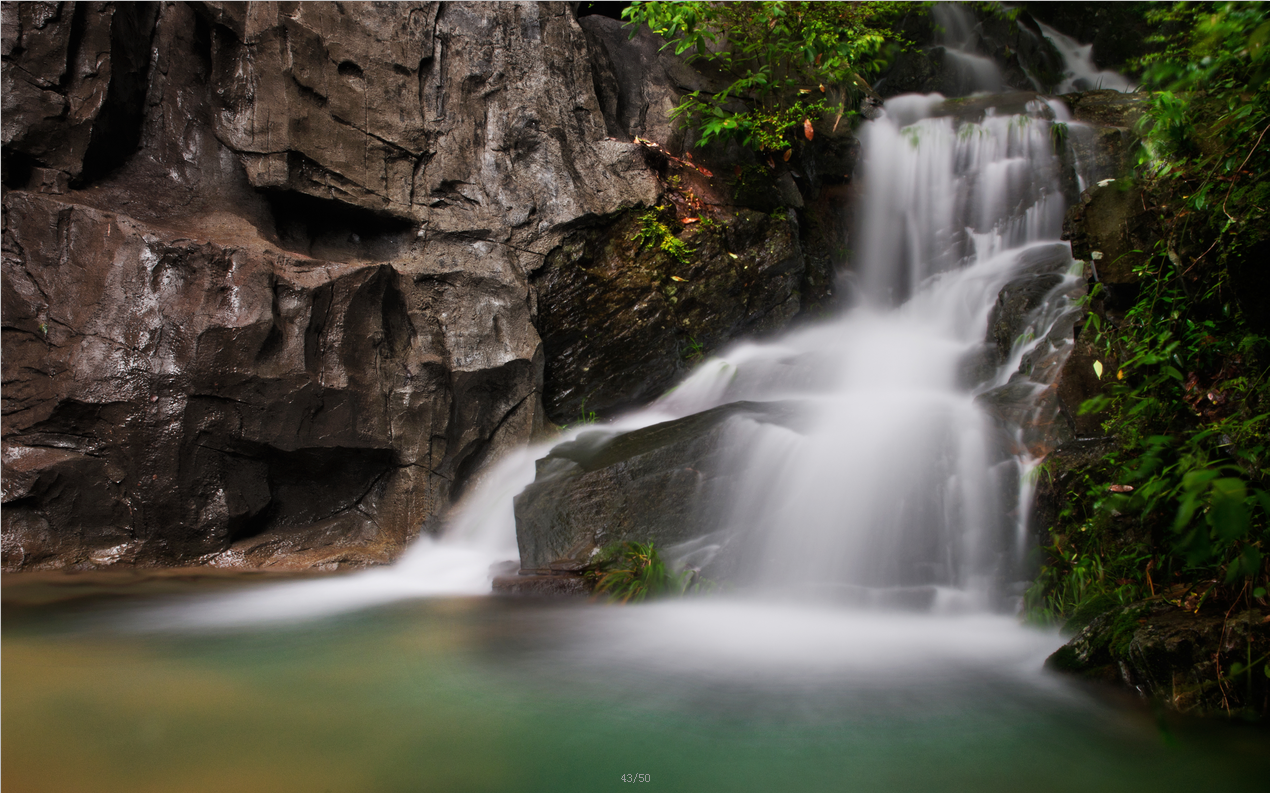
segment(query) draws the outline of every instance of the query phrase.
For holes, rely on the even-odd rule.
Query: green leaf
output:
[[[1268,515],[1270,515],[1270,493],[1264,490],[1258,489],[1254,489],[1254,494],[1263,511]]]
[[[1248,545],[1243,548],[1238,556],[1227,569],[1226,583],[1233,583],[1239,579],[1255,576],[1260,568],[1263,556],[1259,549],[1252,545]]]
[[[1247,496],[1246,485],[1240,478],[1221,478],[1212,481],[1212,507],[1208,515],[1208,520],[1218,538],[1231,542],[1246,535],[1250,525],[1248,509],[1245,500]]]

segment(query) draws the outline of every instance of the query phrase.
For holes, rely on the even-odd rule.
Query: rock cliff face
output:
[[[595,370],[613,406],[651,397],[685,358],[676,344],[632,368],[618,346],[582,350],[559,317],[600,293],[623,315],[623,286],[596,277],[597,268],[620,272],[632,251],[633,218],[661,204],[677,218],[693,213],[688,194],[728,205],[729,185],[700,173],[696,190],[672,183],[671,152],[683,155],[667,116],[679,94],[701,78],[637,38],[648,63],[621,57],[625,33],[596,19],[583,27],[564,3],[5,3],[3,7],[3,354],[3,569],[204,562],[231,565],[333,566],[387,561],[424,523],[440,515],[483,465],[543,427],[544,366],[549,374],[554,418],[569,420],[575,395],[596,392]],[[810,272],[824,295],[828,273],[825,234],[802,246],[811,224],[756,216],[757,237],[726,226],[690,275],[698,289],[757,290],[741,313],[671,295],[664,261],[648,265],[642,294],[664,296],[652,319],[714,346],[740,333],[777,328],[801,310]],[[775,284],[758,283],[727,254],[770,245],[751,263]],[[658,152],[630,141],[636,134],[665,136]],[[813,191],[792,188],[785,203],[813,200]]]

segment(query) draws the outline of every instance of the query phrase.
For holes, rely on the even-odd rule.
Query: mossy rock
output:
[[[1262,719],[1270,710],[1270,680],[1263,671],[1270,648],[1270,613],[1260,607],[1242,609],[1213,604],[1195,611],[1158,598],[1124,606],[1116,606],[1091,619],[1070,641],[1047,659],[1046,668],[1088,679],[1126,686],[1179,712],[1241,714]],[[1096,610],[1105,604],[1090,604],[1089,611]],[[1251,660],[1250,668],[1240,668]]]

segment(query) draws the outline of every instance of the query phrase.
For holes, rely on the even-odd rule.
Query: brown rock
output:
[[[508,443],[527,437],[532,427],[538,344],[522,301],[518,308],[504,286],[411,263],[401,265],[334,263],[286,254],[258,239],[228,244],[166,232],[118,215],[32,195],[11,194],[5,198],[4,321],[5,565],[10,569],[42,564],[82,564],[103,547],[127,546],[114,556],[142,563],[169,563],[221,552],[242,538],[271,537],[268,553],[259,539],[246,556],[265,562],[284,546],[376,544],[383,559],[447,502],[451,486],[501,432]],[[500,346],[473,351],[469,339],[491,323],[509,328]],[[471,293],[457,298],[452,287],[465,282]],[[301,529],[330,541],[296,538]]]

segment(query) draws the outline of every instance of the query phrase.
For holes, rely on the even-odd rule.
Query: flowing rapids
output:
[[[737,463],[735,493],[708,506],[726,517],[721,530],[688,548],[670,549],[671,555],[727,579],[736,589],[940,611],[1007,609],[1016,601],[1025,534],[1028,456],[1017,429],[999,425],[984,413],[975,397],[1008,382],[1023,385],[1023,400],[1047,386],[1014,374],[1024,356],[1044,342],[1060,357],[1071,340],[1046,337],[1052,323],[1065,312],[1075,276],[1066,275],[1000,367],[974,368],[985,352],[985,329],[999,291],[1013,278],[1039,268],[1068,272],[1070,248],[1059,240],[1063,209],[1050,124],[1062,107],[1035,100],[1021,115],[986,115],[975,123],[941,115],[942,96],[897,96],[864,128],[855,263],[841,284],[851,306],[839,316],[766,343],[744,343],[703,364],[684,382],[654,404],[603,427],[615,433],[670,420],[736,400],[784,400],[799,403],[804,419],[798,432],[735,418],[729,430],[743,435],[749,454]],[[344,578],[283,585],[146,615],[147,625],[229,624],[319,616],[408,597],[489,592],[492,565],[518,557],[511,500],[534,477],[534,464],[548,445],[514,452],[491,469],[457,509],[443,538],[421,537],[396,566]]]

